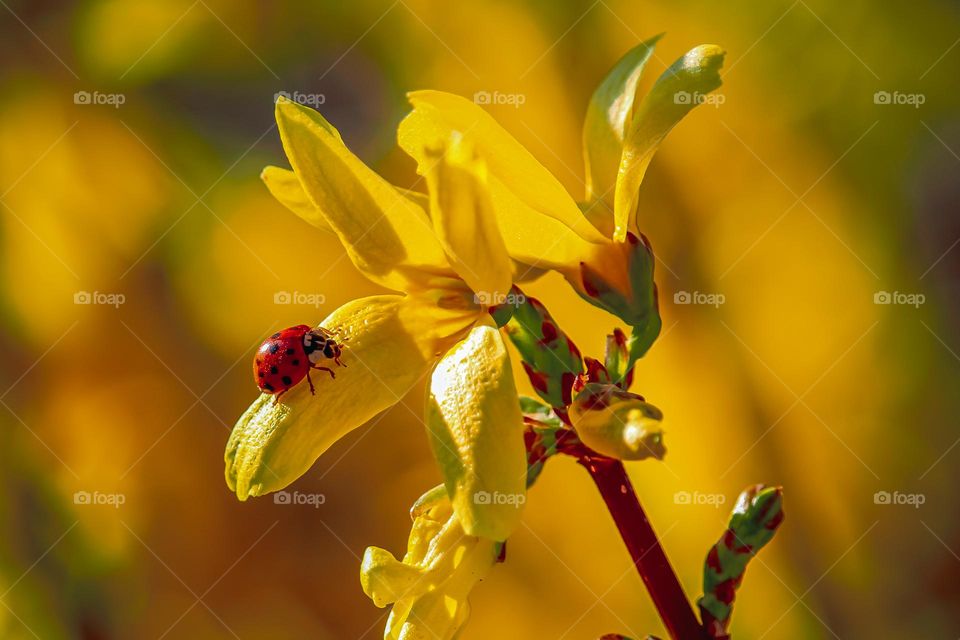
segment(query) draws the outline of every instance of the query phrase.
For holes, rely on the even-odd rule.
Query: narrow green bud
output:
[[[703,586],[704,594],[698,602],[701,610],[704,625],[713,638],[725,638],[737,590],[742,582],[748,562],[764,546],[771,540],[783,520],[782,497],[782,488],[754,485],[741,493],[731,515],[728,529],[721,538],[711,549],[705,560]]]
[[[564,413],[572,398],[572,386],[583,369],[583,362],[579,349],[559,327],[547,310],[538,300],[520,294],[516,299],[520,301],[504,330],[521,355],[523,368],[538,395],[559,413]]]

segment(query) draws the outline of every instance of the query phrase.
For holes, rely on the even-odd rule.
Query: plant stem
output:
[[[596,454],[585,447],[576,457],[579,463],[586,468],[601,494],[640,575],[671,638],[675,640],[705,640],[709,638],[696,616],[668,560],[648,519],[639,502],[621,461]]]

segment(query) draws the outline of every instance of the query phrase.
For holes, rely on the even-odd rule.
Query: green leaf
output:
[[[639,188],[653,155],[666,135],[689,111],[702,102],[701,97],[721,86],[720,70],[726,52],[716,45],[701,45],[691,50],[664,72],[637,107],[624,135],[624,146],[616,182],[614,209],[615,225],[614,240],[620,242],[625,240],[627,232],[637,230],[636,217]]]
[[[600,229],[609,237],[612,231],[612,218],[613,191],[622,154],[624,133],[633,110],[638,82],[657,42],[664,34],[659,34],[638,45],[629,51],[617,62],[597,88],[591,98],[583,124],[583,150],[586,173],[586,201],[602,200],[607,205],[599,204],[584,213],[590,217],[602,215],[610,220],[606,225],[609,229]]]

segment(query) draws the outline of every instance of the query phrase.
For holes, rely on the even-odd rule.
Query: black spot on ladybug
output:
[[[298,359],[293,359],[292,361],[292,365],[295,366],[299,366],[300,362],[300,360]]]
[[[289,387],[292,383],[292,379],[288,376],[283,376],[281,379],[283,384]]]
[[[274,385],[272,385],[268,383],[264,383],[263,385],[263,389],[269,392],[273,392],[275,390],[273,386]]]
[[[277,339],[280,337],[280,333],[279,332],[274,334],[270,337],[273,339]]]
[[[292,348],[288,348],[286,351],[286,354],[289,355],[293,355],[295,352],[296,351]]]
[[[265,377],[265,373],[263,371],[259,371],[258,375],[259,375],[260,379],[261,378]]]
[[[278,369],[276,366],[272,366],[270,369],[271,374],[276,374],[278,373]]]
[[[276,344],[271,344],[269,350],[270,353],[273,354],[277,353],[279,350],[279,346]]]

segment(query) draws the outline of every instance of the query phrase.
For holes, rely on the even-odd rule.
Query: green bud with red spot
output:
[[[542,471],[546,461],[558,453],[559,436],[561,432],[568,430],[551,407],[543,404],[532,398],[520,396],[520,408],[523,415],[524,425],[524,437],[527,454],[527,487],[532,486]]]
[[[741,493],[731,515],[729,526],[722,537],[710,550],[705,561],[703,586],[704,594],[699,601],[704,627],[712,638],[726,638],[736,592],[741,583],[748,563],[756,553],[772,539],[783,520],[782,497],[782,488],[754,485]]]
[[[503,328],[521,356],[523,366],[537,394],[560,415],[565,415],[565,411],[571,400],[573,384],[583,370],[583,361],[579,350],[570,339],[558,326],[544,306],[538,300],[521,295],[516,298],[518,302],[512,316]]]
[[[628,389],[633,379],[633,362],[630,357],[629,339],[623,331],[618,328],[606,338],[605,368],[614,382],[623,389]]]

